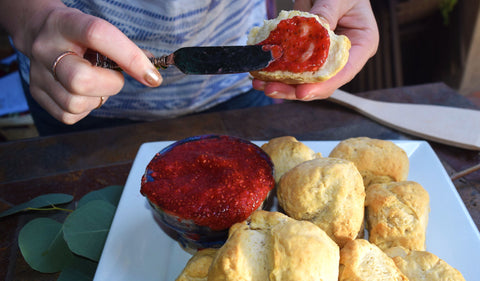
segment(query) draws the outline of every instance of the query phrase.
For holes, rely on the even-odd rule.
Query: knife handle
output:
[[[120,71],[122,71],[121,67],[117,63],[105,56],[95,51],[88,49],[84,55],[84,59],[88,60],[92,65],[99,67]],[[173,58],[173,54],[169,55],[158,57],[149,57],[150,60],[155,67],[165,69],[170,65],[174,65]]]

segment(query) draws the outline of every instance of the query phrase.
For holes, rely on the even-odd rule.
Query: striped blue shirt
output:
[[[141,48],[149,51],[156,56],[170,54],[182,46],[246,45],[248,31],[254,26],[261,25],[266,17],[266,7],[265,0],[77,0],[63,0],[66,5],[106,20],[116,26]],[[173,66],[161,71],[163,83],[160,87],[152,88],[144,86],[129,76],[125,74],[125,85],[119,94],[111,97],[102,107],[92,112],[93,116],[152,120],[173,117],[206,110],[239,94],[248,91],[252,86],[247,74],[217,75],[185,75]],[[20,68],[24,78],[28,78],[28,66],[25,56],[20,61]]]

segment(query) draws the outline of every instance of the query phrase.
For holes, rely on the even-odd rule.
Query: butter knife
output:
[[[248,72],[262,69],[268,66],[274,59],[272,45],[250,45],[246,46],[224,46],[202,47],[187,47],[181,48],[169,55],[165,55],[160,57],[150,58],[151,62],[158,68],[164,69],[172,65],[176,66],[180,71],[186,74],[227,74]],[[115,62],[100,53],[89,50],[83,57],[96,66],[117,70],[122,70]]]

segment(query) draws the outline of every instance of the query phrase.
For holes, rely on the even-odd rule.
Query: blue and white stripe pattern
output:
[[[170,54],[180,47],[189,46],[235,45],[246,45],[248,31],[254,26],[261,25],[266,17],[266,0],[78,0],[63,0],[66,5],[105,19],[117,27],[141,48],[149,51],[156,56]],[[113,96],[98,110],[94,110],[91,114],[96,116],[152,120],[183,115],[204,110],[251,89],[251,82],[248,78],[248,74],[218,75],[185,75],[173,67],[161,71],[164,81],[160,87],[156,88],[145,87],[129,76],[125,75],[126,83],[120,94]]]

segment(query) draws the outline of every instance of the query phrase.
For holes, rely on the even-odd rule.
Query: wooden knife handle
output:
[[[118,66],[118,64],[106,56],[105,56],[98,52],[89,49],[84,55],[84,59],[88,60],[92,65],[99,67],[120,71],[122,71],[121,67]],[[159,57],[151,57],[149,58],[153,65],[158,68],[166,69],[170,65],[174,64],[173,61],[173,54],[171,55],[167,55]]]

